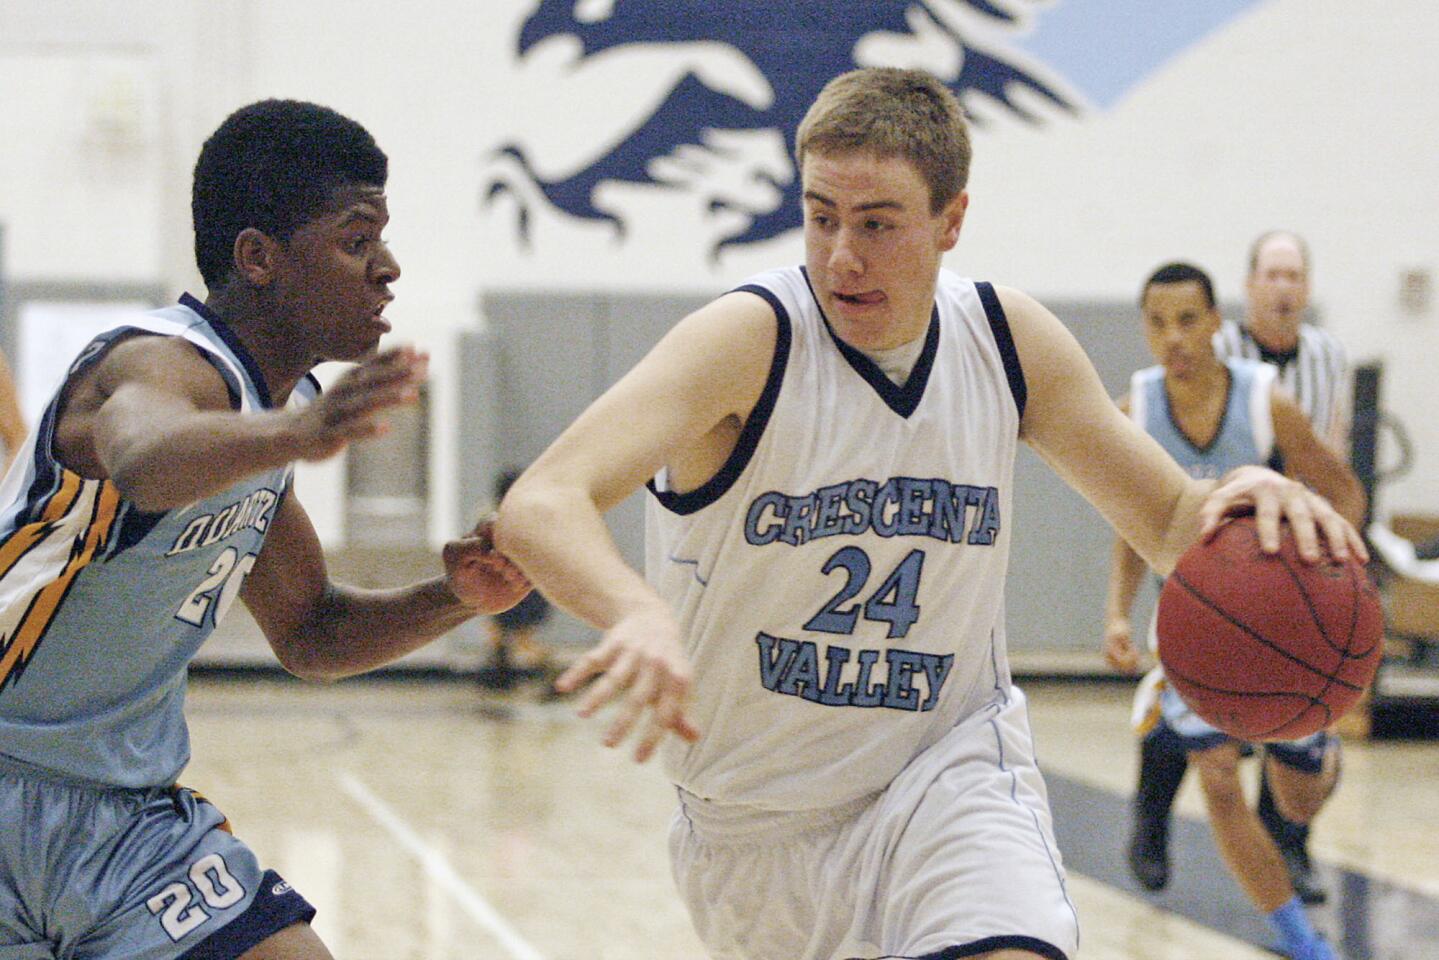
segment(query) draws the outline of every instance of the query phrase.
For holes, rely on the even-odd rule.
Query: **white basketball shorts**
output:
[[[675,878],[696,929],[714,960],[837,960],[895,958],[954,960],[1004,948],[1026,949],[1051,960],[1072,960],[1078,945],[1077,920],[1054,839],[1044,783],[1036,765],[1023,694],[1012,686],[1001,698],[960,724],[913,760],[885,791],[841,807],[815,811],[775,812],[711,803],[683,793],[669,836]]]

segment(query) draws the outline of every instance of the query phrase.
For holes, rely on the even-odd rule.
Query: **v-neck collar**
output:
[[[269,409],[273,407],[272,397],[266,380],[258,364],[229,326],[210,308],[196,297],[187,292],[180,297],[180,304],[190,309],[205,319],[235,356],[249,375],[254,384],[260,399],[262,408]]]
[[[1219,441],[1224,432],[1234,404],[1234,396],[1237,385],[1237,380],[1232,369],[1225,365],[1225,373],[1228,381],[1225,396],[1225,404],[1213,434],[1207,442],[1201,446],[1185,431],[1174,413],[1172,401],[1162,374],[1160,380],[1161,394],[1164,401],[1165,413],[1176,432],[1193,451],[1200,455],[1207,455]]]
[[[900,417],[907,419],[917,408],[923,396],[937,354],[940,326],[937,305],[933,307],[924,345],[905,383],[901,386],[896,384],[865,354],[848,344],[835,333],[815,293],[806,268],[801,267],[801,271],[829,336],[850,367],[867,382],[885,404]]]

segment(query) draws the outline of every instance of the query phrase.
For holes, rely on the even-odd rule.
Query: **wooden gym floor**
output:
[[[357,680],[326,687],[271,679],[201,677],[192,683],[189,709],[196,756],[182,781],[211,797],[230,816],[237,832],[321,910],[315,925],[340,960],[701,960],[704,955],[672,890],[664,843],[673,794],[655,765],[640,767],[598,744],[599,727],[576,719],[565,702],[545,702],[533,687],[499,695],[462,680]],[[1159,896],[1139,893],[1122,865],[1136,750],[1127,728],[1129,688],[1123,684],[1026,683],[1039,755],[1044,767],[1084,935],[1078,960],[1258,960],[1268,932],[1220,866],[1202,819],[1202,806],[1192,776],[1181,794],[1170,887]],[[1435,742],[1362,741],[1346,743],[1344,780],[1316,827],[1312,847],[1331,892],[1330,904],[1313,914],[1348,960],[1439,959],[1439,746]]]

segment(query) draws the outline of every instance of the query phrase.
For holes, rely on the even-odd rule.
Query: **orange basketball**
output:
[[[1227,734],[1246,741],[1293,740],[1319,731],[1346,713],[1372,681],[1383,653],[1383,619],[1377,593],[1362,564],[1354,558],[1342,563],[1327,557],[1314,565],[1302,561],[1288,525],[1282,525],[1282,547],[1277,554],[1263,554],[1252,516],[1227,521],[1209,542],[1194,544],[1181,558],[1161,591],[1157,614],[1158,653],[1168,682],[1200,717]]]

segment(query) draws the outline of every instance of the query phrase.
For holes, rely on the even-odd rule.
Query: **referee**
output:
[[[1215,351],[1221,358],[1238,357],[1267,362],[1278,368],[1280,385],[1294,397],[1313,425],[1315,432],[1348,462],[1349,372],[1345,349],[1332,335],[1302,320],[1309,298],[1309,253],[1304,240],[1293,232],[1273,230],[1260,235],[1251,245],[1246,290],[1246,315],[1242,324],[1226,319],[1215,339]],[[1167,882],[1170,809],[1188,765],[1183,747],[1162,723],[1144,737],[1128,860],[1137,881],[1148,890],[1160,890]],[[1277,809],[1266,778],[1262,781],[1258,814],[1282,851],[1299,898],[1310,905],[1324,902],[1327,894],[1314,878],[1307,848],[1309,827],[1286,820]],[[1270,466],[1282,473],[1284,465],[1277,452]]]

